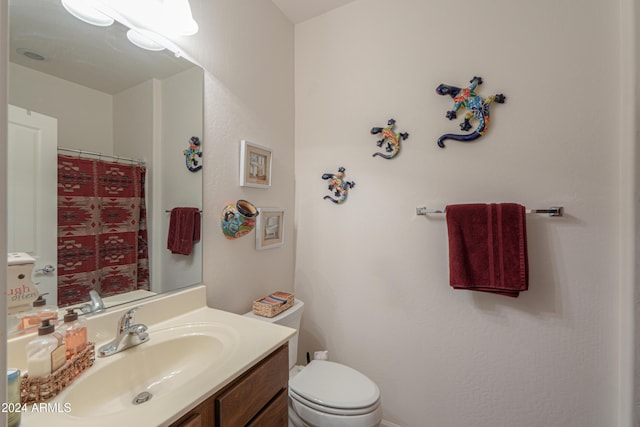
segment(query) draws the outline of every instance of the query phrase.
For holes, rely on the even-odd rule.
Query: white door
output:
[[[26,252],[36,259],[33,280],[37,285],[41,294],[47,293],[47,303],[53,305],[57,304],[57,197],[57,119],[9,105],[8,142],[8,226],[8,252]]]

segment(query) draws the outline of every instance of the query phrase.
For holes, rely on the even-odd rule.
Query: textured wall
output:
[[[637,350],[640,343],[640,319],[637,314],[640,300],[637,280],[640,264],[637,260],[637,245],[640,240],[638,232],[639,217],[640,213],[639,178],[637,166],[640,162],[637,144],[640,139],[639,128],[640,118],[639,100],[640,90],[638,68],[638,30],[636,26],[640,12],[636,0],[621,0],[620,16],[621,86],[627,88],[635,88],[635,90],[623,90],[620,97],[621,108],[621,140],[620,165],[621,187],[620,219],[623,229],[621,244],[620,340],[620,414],[619,425],[624,426],[631,425],[640,427],[640,388],[638,367],[640,367],[640,354]]]
[[[640,46],[640,30],[637,25],[640,21],[640,6],[637,1],[629,0],[624,3],[631,8],[623,8],[623,12],[630,13],[631,18],[628,25],[632,41],[626,46],[634,65],[628,77],[630,84],[635,86],[635,92],[628,102],[633,105],[632,114],[628,116],[633,124],[630,131],[631,139],[636,142],[631,147],[628,164],[630,164],[631,171],[629,174],[632,180],[631,198],[633,206],[631,210],[633,221],[635,225],[634,242],[631,246],[634,250],[630,251],[632,264],[630,273],[634,286],[623,295],[625,303],[630,304],[631,313],[628,317],[629,332],[622,338],[628,343],[630,369],[634,372],[630,381],[633,388],[632,401],[628,403],[632,408],[623,407],[627,412],[627,416],[633,417],[634,426],[640,425],[640,280],[640,263],[638,259],[638,242],[640,242],[640,187],[640,171],[636,165],[640,164],[640,151],[637,147],[640,140],[640,55],[638,50]]]
[[[293,291],[294,245],[293,200],[294,196],[293,135],[294,128],[293,91],[293,27],[271,1],[231,0],[191,0],[190,4],[201,29],[197,35],[179,43],[205,70],[204,138],[203,143],[204,159],[203,278],[208,288],[208,301],[210,306],[237,312],[244,312],[250,310],[252,300],[278,289],[286,291]],[[279,207],[285,209],[285,246],[263,251],[255,251],[255,232],[234,241],[227,240],[221,232],[219,215],[225,205],[240,199],[249,200],[259,207]],[[242,138],[273,149],[272,187],[268,189],[239,187],[239,165],[240,143]]]
[[[328,349],[333,359],[359,368],[382,387],[384,418],[406,427],[442,426],[455,427],[613,426],[617,424],[619,383],[620,239],[619,206],[620,200],[619,4],[603,0],[522,2],[498,0],[481,4],[467,0],[454,2],[362,0],[296,26],[296,257],[296,294],[308,303],[303,322],[301,351]],[[450,289],[448,285],[447,237],[444,217],[415,217],[416,206],[441,207],[450,203],[515,201],[534,208],[561,205],[567,210],[564,218],[529,216],[530,289],[517,299]],[[436,147],[437,136],[460,129],[444,117],[452,102],[433,92],[438,83],[465,84],[474,74],[485,78],[480,94],[505,93],[507,104],[492,107],[492,126],[487,135],[472,144],[449,142],[445,150]],[[369,128],[383,125],[391,116],[397,120],[397,129],[411,134],[398,158],[388,161],[370,156],[378,149]],[[358,182],[345,205],[335,206],[322,199],[327,187],[320,175],[346,166],[348,178]]]
[[[8,38],[6,32],[0,33],[0,69],[3,70],[3,77],[0,82],[0,169],[6,170],[7,124],[7,104],[8,100],[6,71],[8,66]],[[6,330],[6,295],[4,292],[0,298],[0,338],[0,364],[0,368],[6,368]],[[6,202],[7,196],[7,192],[6,188],[7,182],[6,174],[0,175],[0,210],[6,213],[7,206]],[[0,23],[3,28],[7,28],[8,17],[7,0],[0,0]],[[0,252],[6,252],[7,248],[7,243],[6,221],[0,222]],[[6,403],[6,381],[0,382],[0,395]],[[6,277],[6,266],[3,262],[0,268],[0,277]],[[0,426],[6,425],[6,420],[4,416],[0,418]]]

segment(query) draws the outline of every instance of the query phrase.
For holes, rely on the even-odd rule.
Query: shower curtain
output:
[[[148,243],[146,224],[145,189],[146,167],[135,164],[124,164],[58,154],[58,305],[62,307],[88,301],[90,290],[96,290],[103,297],[140,289],[149,290]]]

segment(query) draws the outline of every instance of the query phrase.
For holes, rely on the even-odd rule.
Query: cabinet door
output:
[[[227,389],[222,392],[216,400],[216,412],[218,419],[218,427],[232,427],[245,426],[250,421],[280,392],[287,389],[288,381],[288,346],[285,345],[273,353],[246,374],[236,381]]]

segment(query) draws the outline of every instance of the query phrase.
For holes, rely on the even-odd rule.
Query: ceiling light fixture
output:
[[[127,33],[127,38],[137,46],[149,50],[161,50],[165,48],[173,52],[176,56],[180,56],[180,50],[169,38],[180,36],[188,36],[196,34],[199,28],[192,16],[189,0],[61,0],[65,9],[75,17],[93,25],[108,26],[117,21],[131,29]]]
[[[139,47],[147,50],[156,51],[161,51],[165,49],[165,46],[155,41],[152,33],[148,31],[144,30],[129,29],[127,32],[127,37],[130,42]]]
[[[93,25],[106,27],[111,25],[115,22],[113,18],[100,11],[100,6],[99,2],[79,0],[61,0],[63,7],[73,16],[85,22]]]
[[[188,0],[104,0],[123,18],[131,24],[133,24],[129,27],[144,28],[153,31],[165,37],[180,36],[188,36],[196,34],[198,30],[198,26],[193,18],[190,6]]]

